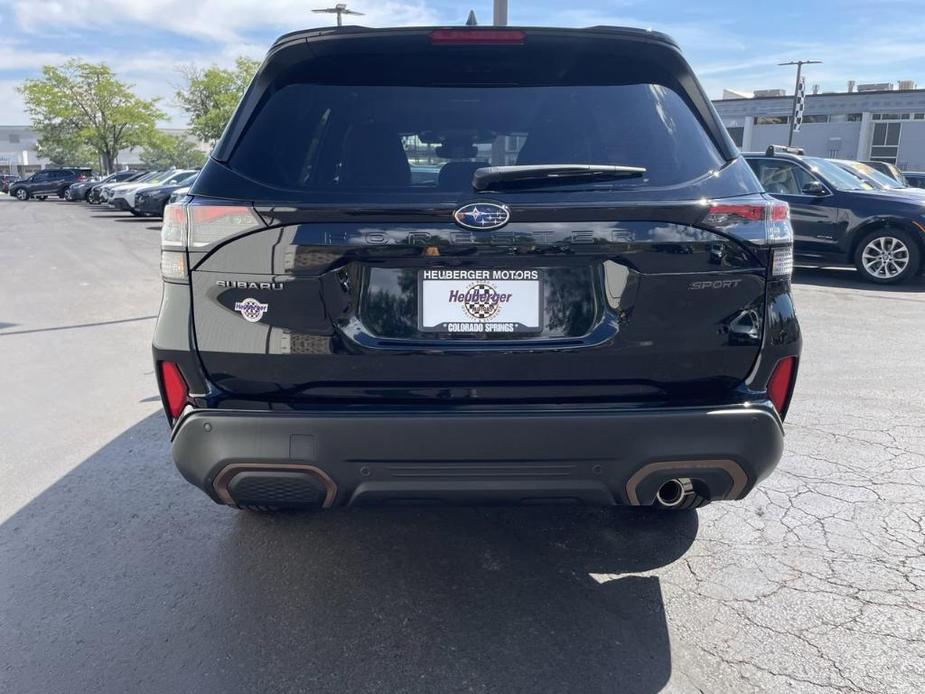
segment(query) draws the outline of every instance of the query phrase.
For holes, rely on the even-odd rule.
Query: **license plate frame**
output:
[[[418,330],[423,333],[465,337],[532,335],[542,332],[544,327],[544,273],[538,269],[493,268],[453,269],[420,269],[417,274],[418,303],[417,320]],[[457,299],[461,291],[463,299]]]

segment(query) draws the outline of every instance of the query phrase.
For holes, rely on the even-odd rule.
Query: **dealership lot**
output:
[[[805,339],[800,378],[788,423],[787,451],[777,471],[746,500],[673,515],[591,509],[426,509],[339,511],[316,515],[254,516],[216,506],[180,478],[169,459],[166,423],[159,411],[149,346],[160,295],[157,221],[55,200],[20,203],[0,194],[0,294],[0,351],[4,363],[0,393],[0,692],[85,691],[660,691],[922,691],[925,678],[925,281],[885,288],[858,282],[852,270],[798,270],[794,289]]]

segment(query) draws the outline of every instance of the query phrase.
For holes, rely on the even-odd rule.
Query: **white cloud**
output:
[[[71,0],[65,4],[56,0],[32,0],[15,5],[14,12],[20,26],[28,32],[41,33],[45,27],[63,24],[109,30],[153,27],[176,34],[220,41],[236,41],[245,31],[275,28],[281,31],[331,24],[333,17],[311,13],[312,4],[302,0],[173,0]],[[354,8],[366,12],[363,17],[350,17],[351,23],[375,26],[423,25],[436,23],[438,15],[422,0],[388,0],[359,7],[359,2]]]
[[[17,91],[17,88],[21,82],[18,80],[0,80],[0,124],[9,125],[26,125],[29,121],[25,113],[24,104],[21,97]]]
[[[187,65],[231,67],[238,55],[262,57],[267,47],[245,44],[229,44],[214,51],[175,51],[151,50],[129,54],[102,48],[97,52],[74,55],[30,50],[27,44],[15,41],[9,45],[14,61],[7,61],[0,65],[0,75],[5,71],[22,72],[25,76],[15,79],[0,79],[0,124],[24,124],[28,122],[22,99],[15,89],[28,77],[37,77],[43,65],[58,65],[73,57],[94,63],[105,63],[111,67],[119,79],[132,85],[135,93],[145,99],[160,98],[159,108],[167,114],[163,124],[173,127],[186,127],[186,115],[174,104],[174,93],[182,84],[181,68]]]
[[[94,41],[94,49],[79,56],[89,61],[106,61],[122,79],[135,84],[138,93],[146,97],[160,96],[171,126],[183,126],[184,116],[173,104],[173,94],[181,79],[176,68],[186,64],[230,66],[239,54],[261,59],[272,36],[294,29],[333,24],[333,16],[312,14],[310,9],[335,2],[293,0],[27,0],[5,9],[17,25],[8,37],[0,71],[0,79],[37,73],[42,65],[63,63],[74,38],[101,37],[86,30],[103,30],[125,42],[126,37],[137,37],[138,51],[108,49],[105,40]],[[744,89],[792,87],[793,71],[776,65],[792,58],[819,58],[825,63],[807,68],[808,83],[821,83],[823,90],[844,90],[848,78],[860,81],[894,81],[907,78],[924,81],[925,47],[915,23],[900,24],[891,16],[876,24],[857,18],[839,27],[837,40],[822,30],[795,38],[794,33],[756,32],[739,18],[711,17],[709,12],[681,14],[667,22],[649,22],[650,5],[622,0],[613,0],[601,9],[562,5],[553,10],[525,3],[514,8],[519,23],[557,26],[624,25],[656,28],[676,38],[710,95],[717,98],[725,87]],[[369,26],[424,25],[448,21],[425,0],[350,0],[350,6],[367,14],[350,20]],[[0,82],[0,122],[26,122],[21,102],[13,89],[17,81]],[[167,34],[186,36],[181,48],[169,40],[158,46],[153,37]],[[485,0],[475,3],[481,19],[487,21]],[[266,44],[254,36],[268,36]]]

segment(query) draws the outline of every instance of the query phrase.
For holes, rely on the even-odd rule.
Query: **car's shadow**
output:
[[[795,268],[792,279],[793,283],[826,287],[846,288],[876,292],[901,293],[908,293],[925,292],[925,276],[919,275],[899,284],[878,284],[863,280],[859,272],[853,268],[800,266]]]
[[[253,515],[219,507],[181,480],[169,460],[163,417],[153,414],[110,442],[0,525],[0,691],[378,691],[596,691],[659,692],[671,674],[670,646],[659,578],[645,573],[679,559],[693,542],[698,528],[697,514],[578,508],[345,510],[315,514]]]

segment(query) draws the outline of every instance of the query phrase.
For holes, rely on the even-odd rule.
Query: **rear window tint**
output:
[[[481,87],[317,84],[298,82],[289,84],[267,94],[234,148],[228,162],[232,169],[261,184],[305,194],[340,194],[361,199],[369,191],[394,193],[396,203],[435,193],[471,193],[472,174],[478,167],[521,164],[622,164],[647,168],[645,178],[605,184],[605,188],[631,188],[678,185],[721,167],[723,159],[686,102],[674,90],[659,84],[500,86]]]

